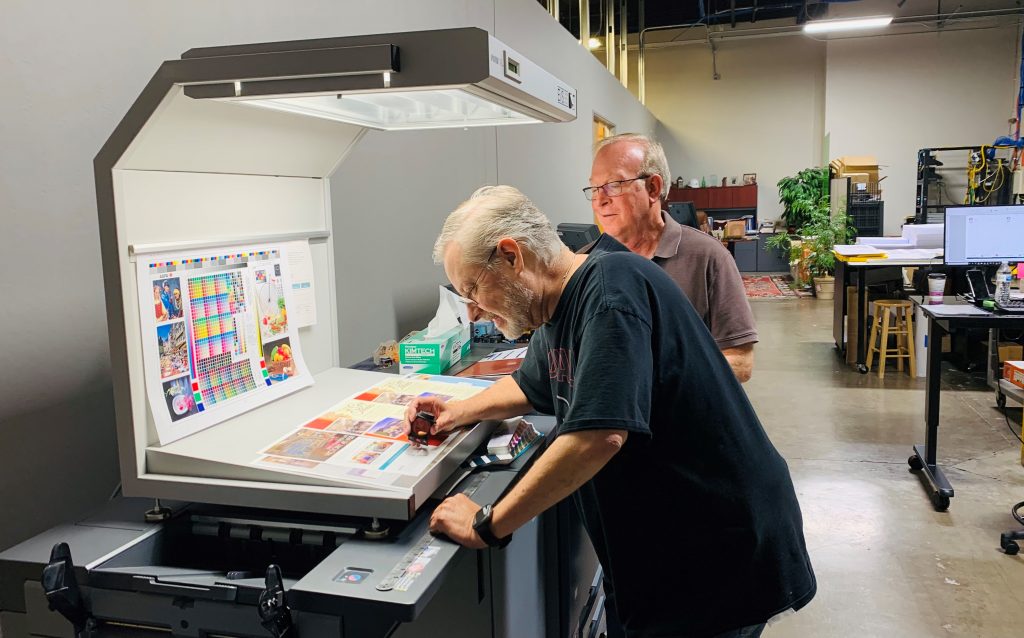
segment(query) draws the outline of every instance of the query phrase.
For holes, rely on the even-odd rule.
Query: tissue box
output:
[[[414,332],[399,343],[400,373],[414,372],[428,374],[441,374],[467,354],[470,349],[470,329],[468,325],[458,325],[439,335],[432,337],[425,337],[426,331]]]

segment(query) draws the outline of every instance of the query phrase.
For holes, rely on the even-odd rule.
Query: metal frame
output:
[[[122,272],[122,256],[117,218],[114,170],[140,133],[177,85],[194,98],[236,99],[274,94],[347,90],[397,90],[428,87],[463,87],[508,105],[544,121],[565,121],[575,118],[574,90],[558,83],[570,96],[569,113],[547,102],[557,98],[533,96],[526,89],[491,75],[493,37],[481,28],[452,29],[196,49],[185,52],[181,59],[163,62],[94,159],[98,219],[118,440],[121,447],[120,470],[125,494],[151,497],[303,510],[313,510],[400,519],[410,519],[419,505],[449,477],[432,475],[414,489],[400,492],[236,481],[145,473],[138,465],[140,444],[134,423]],[[155,245],[133,246],[136,252],[156,249]],[[402,61],[398,54],[403,48],[408,53]],[[466,445],[483,435],[466,438]]]

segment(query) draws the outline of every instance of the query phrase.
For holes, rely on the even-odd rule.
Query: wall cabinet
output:
[[[671,187],[668,198],[668,202],[685,201],[692,201],[696,209],[706,211],[744,209],[745,213],[756,213],[757,203],[757,184],[751,185],[716,187],[694,188],[685,187],[681,188]]]

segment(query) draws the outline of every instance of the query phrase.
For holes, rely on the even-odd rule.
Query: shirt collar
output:
[[[677,222],[662,209],[661,216],[665,224],[658,245],[652,257],[666,259],[671,258],[677,254],[682,234],[682,226]]]

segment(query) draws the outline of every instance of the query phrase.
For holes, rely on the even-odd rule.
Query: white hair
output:
[[[671,182],[670,169],[663,148],[659,142],[648,136],[635,133],[624,133],[599,140],[594,147],[594,156],[607,147],[620,142],[634,143],[640,146],[643,153],[640,172],[646,175],[658,175],[662,178],[661,199],[667,199]]]
[[[447,247],[454,241],[461,247],[464,263],[472,265],[487,264],[493,250],[502,238],[512,238],[531,252],[546,266],[552,265],[562,249],[563,245],[550,221],[522,192],[511,186],[499,185],[481,187],[447,217],[434,247],[433,256],[435,263],[442,264]]]

